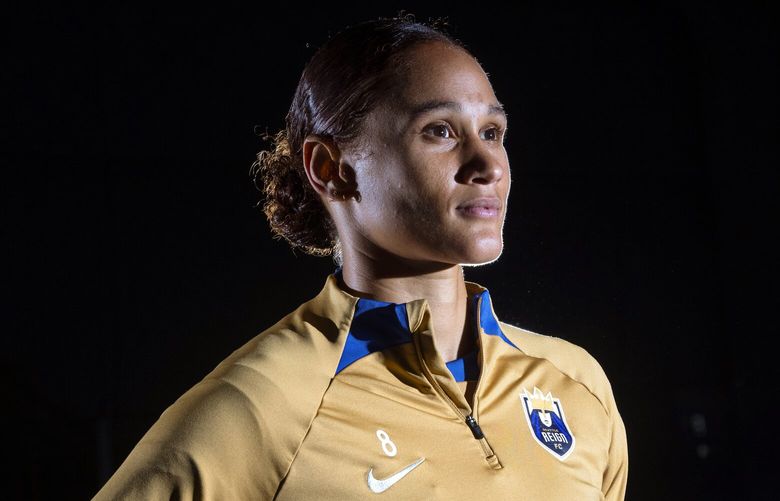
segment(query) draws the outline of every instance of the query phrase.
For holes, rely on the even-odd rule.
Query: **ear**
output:
[[[357,188],[354,170],[344,161],[339,148],[332,138],[311,134],[304,141],[302,153],[304,167],[308,180],[317,193],[321,196],[332,200],[336,197],[343,197],[348,194],[355,193]]]

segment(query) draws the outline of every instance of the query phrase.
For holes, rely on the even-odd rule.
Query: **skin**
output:
[[[497,260],[503,249],[502,233],[510,184],[509,161],[502,141],[507,121],[486,74],[473,56],[463,50],[440,42],[427,42],[408,50],[408,70],[398,95],[379,103],[368,115],[357,145],[342,148],[327,138],[311,135],[304,141],[303,156],[307,176],[335,221],[343,251],[343,288],[354,295],[398,304],[425,297],[431,310],[435,346],[446,363],[476,348],[467,329],[471,326],[462,266],[488,263]],[[490,197],[499,207],[493,211],[478,208],[486,204],[479,201],[471,211],[462,209],[467,202]],[[455,103],[449,107],[438,107],[417,115],[411,111],[430,101]]]

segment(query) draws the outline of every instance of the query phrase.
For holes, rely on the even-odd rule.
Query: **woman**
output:
[[[509,164],[503,142],[508,120],[480,64],[460,43],[438,30],[406,18],[376,20],[348,28],[330,39],[312,58],[302,75],[283,131],[276,136],[274,150],[260,153],[257,165],[266,195],[265,210],[274,232],[308,253],[334,256],[340,268],[326,279],[323,291],[231,355],[163,414],[95,498],[320,499],[365,499],[378,495],[394,499],[623,499],[627,472],[626,434],[607,379],[597,362],[582,349],[559,339],[544,336],[498,321],[487,289],[464,280],[462,266],[494,262],[503,250],[502,230],[510,185]]]

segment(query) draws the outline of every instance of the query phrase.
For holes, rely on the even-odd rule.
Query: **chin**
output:
[[[492,239],[486,239],[478,242],[475,246],[466,250],[461,260],[460,264],[464,266],[479,266],[491,263],[497,261],[501,255],[503,250],[503,243],[501,239],[496,240]]]

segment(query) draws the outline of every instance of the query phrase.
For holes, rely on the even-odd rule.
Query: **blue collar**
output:
[[[446,365],[457,382],[470,381],[474,381],[478,379],[479,374],[478,353],[478,349],[476,349],[462,357],[446,363]]]
[[[405,303],[392,303],[360,298],[357,302],[347,338],[337,369],[336,374],[354,362],[374,352],[383,350],[399,344],[412,342],[412,334],[410,330]],[[493,313],[490,295],[486,288],[480,292],[472,294],[469,298],[469,307],[476,314],[478,309],[479,326],[475,325],[471,332],[476,336],[480,330],[486,334],[498,336],[512,346],[516,347],[501,331],[498,320]],[[477,379],[479,374],[478,349],[462,357],[445,363],[457,382]],[[335,275],[340,279],[341,268],[337,268]],[[472,318],[478,318],[475,314]]]

